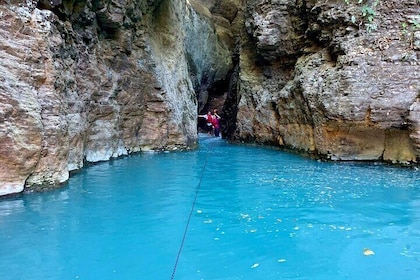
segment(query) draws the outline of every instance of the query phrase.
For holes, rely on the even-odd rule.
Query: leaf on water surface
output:
[[[365,256],[375,255],[374,251],[370,250],[372,249],[364,248],[363,253]]]

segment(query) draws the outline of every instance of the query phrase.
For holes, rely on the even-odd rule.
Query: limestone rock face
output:
[[[102,161],[140,151],[189,149],[197,146],[197,112],[217,107],[222,114],[222,136],[239,141],[249,141],[291,148],[335,160],[380,160],[397,163],[418,163],[420,159],[420,33],[418,26],[420,9],[418,0],[361,1],[243,0],[94,0],[54,0],[0,1],[0,195],[57,186],[69,179],[69,172],[82,168],[86,162]]]
[[[195,90],[198,86],[204,90],[214,81],[225,77],[231,63],[227,44],[218,37],[210,14],[201,13],[208,9],[202,2],[162,0],[158,1],[106,1],[84,1],[58,0],[54,1],[0,2],[0,141],[0,195],[57,186],[68,180],[70,171],[82,168],[85,162],[97,162],[139,151],[187,149],[195,148],[197,144],[197,99]]]
[[[301,52],[304,42],[306,27],[306,22],[302,17],[301,11],[304,7],[303,1],[280,0],[282,1],[250,1],[248,8],[248,18],[244,21],[248,32],[255,41],[257,53],[262,57],[268,61],[280,59],[286,59],[290,56],[293,58]]]
[[[190,75],[191,80],[198,99],[198,111],[202,113],[206,113],[209,108],[222,108],[219,103],[223,104],[225,92],[218,85],[226,83],[229,78],[227,75],[233,66],[231,56],[234,45],[234,25],[237,14],[237,0],[189,0],[194,12],[187,11],[186,23],[188,36],[185,42]],[[209,25],[201,25],[201,28],[196,28],[204,16]],[[219,46],[215,48],[207,43],[216,40],[220,41]]]
[[[64,116],[66,106],[62,103],[63,96],[53,89],[55,72],[52,55],[48,47],[61,43],[61,38],[50,32],[53,27],[49,24],[54,15],[49,11],[34,10],[30,13],[27,9],[19,8],[12,10],[5,9],[1,6],[0,13],[3,18],[1,31],[0,56],[1,60],[0,69],[2,80],[0,87],[0,136],[1,140],[0,157],[0,195],[22,191],[25,182],[41,175],[41,180],[47,184],[58,184],[68,179],[67,160],[68,147],[67,130],[67,123]],[[35,177],[29,178],[30,173]]]
[[[420,90],[419,44],[415,27],[400,28],[417,17],[420,9],[418,1],[381,1],[380,5],[374,7],[377,16],[370,20],[363,16],[361,4],[346,4],[342,1],[250,1],[244,16],[247,35],[242,37],[240,56],[239,95],[236,129],[231,138],[239,140],[251,140],[305,151],[337,160],[381,160],[405,163],[418,162],[420,158],[418,137],[419,131],[418,99]]]
[[[414,149],[416,150],[416,154],[420,154],[420,98],[416,98],[418,99],[410,106],[409,121],[410,125],[411,123],[410,133],[409,135],[414,144]]]

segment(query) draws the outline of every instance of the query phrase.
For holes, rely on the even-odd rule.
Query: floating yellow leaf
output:
[[[374,255],[375,255],[374,251],[371,250],[367,248],[366,247],[363,251],[363,253],[365,256]]]

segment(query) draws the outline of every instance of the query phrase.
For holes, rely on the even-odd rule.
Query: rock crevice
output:
[[[230,53],[226,39],[219,37],[209,10],[201,2],[194,6],[191,1],[139,1],[123,0],[119,1],[95,0],[89,1],[57,0],[53,1],[28,1],[24,3],[0,3],[0,61],[0,71],[3,81],[0,87],[0,136],[2,145],[0,163],[0,195],[57,186],[68,180],[69,172],[82,168],[86,162],[102,161],[140,151],[190,149],[197,146],[197,105],[196,89],[209,87],[215,82],[225,78],[231,66]],[[190,77],[200,77],[197,81]]]

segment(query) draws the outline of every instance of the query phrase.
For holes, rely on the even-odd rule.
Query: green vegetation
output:
[[[375,31],[378,27],[375,21],[377,14],[376,7],[381,4],[381,0],[343,0],[348,5],[354,5],[359,7],[361,15],[360,25],[363,24],[368,32]],[[411,31],[416,31],[420,30],[420,13],[417,18],[412,18],[408,20],[402,24],[402,32],[405,36]],[[351,20],[355,25],[358,20],[355,15],[351,15]],[[417,0],[418,3],[420,3],[420,0]]]
[[[365,24],[366,27],[368,32],[372,31],[377,29],[377,26],[375,22],[374,21],[376,14],[376,12],[373,7],[365,5],[363,6],[362,7],[362,15],[367,22]],[[377,2],[378,1],[374,2],[377,3]]]
[[[361,23],[365,26],[367,31],[370,32],[376,30],[378,26],[375,22],[375,18],[377,14],[375,7],[379,4],[380,4],[380,0],[371,1],[365,0],[344,0],[347,5],[356,5],[360,7],[360,9],[362,17]],[[352,14],[351,19],[352,23],[356,23],[356,16]]]
[[[414,48],[414,47],[418,49],[420,48],[420,41],[415,39],[415,32],[420,31],[420,14],[415,17],[416,18],[411,18],[405,21],[401,24],[401,31],[402,39],[403,39],[409,42],[412,48]]]
[[[412,29],[416,30],[420,30],[420,22],[415,19],[411,19],[407,21],[412,25]],[[419,20],[420,18],[420,13],[418,16]]]

